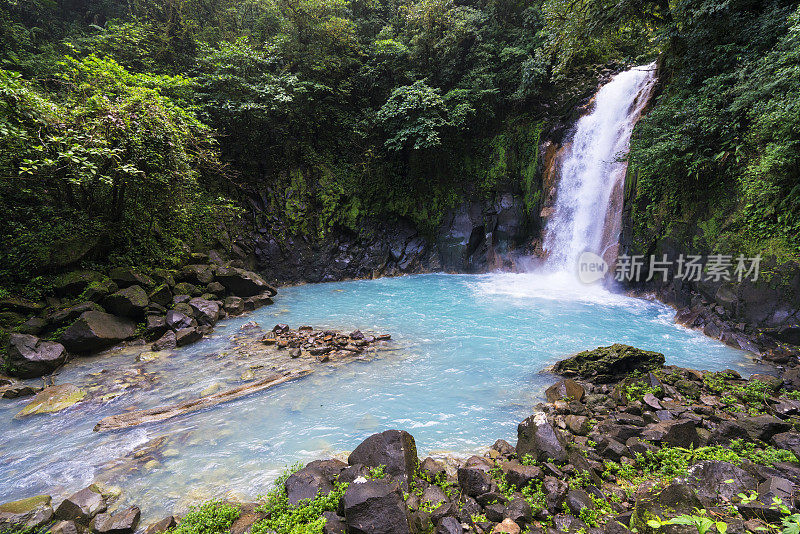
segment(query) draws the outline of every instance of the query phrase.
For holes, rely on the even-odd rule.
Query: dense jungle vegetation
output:
[[[702,236],[705,245],[797,257],[800,246],[800,12],[794,0],[127,0],[0,0],[0,208],[3,212],[0,285],[11,287],[72,264],[163,265],[219,234],[218,226],[241,215],[247,195],[259,196],[270,206],[268,224],[275,233],[295,232],[322,239],[335,226],[356,228],[364,216],[411,218],[424,232],[435,227],[446,208],[467,197],[482,198],[506,188],[522,194],[531,213],[538,210],[537,161],[539,137],[595,89],[599,68],[660,60],[662,82],[656,102],[636,131],[631,156],[636,198],[634,221],[641,235]]]

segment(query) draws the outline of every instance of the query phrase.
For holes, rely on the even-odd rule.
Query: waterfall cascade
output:
[[[543,246],[546,255],[545,266],[549,271],[573,271],[581,253],[589,251],[602,256],[610,266],[616,261],[620,230],[625,176],[627,165],[622,159],[627,153],[632,131],[650,97],[655,81],[655,64],[632,68],[617,75],[599,90],[594,98],[592,111],[577,122],[572,140],[565,148],[559,159],[558,183],[553,211],[546,224]]]

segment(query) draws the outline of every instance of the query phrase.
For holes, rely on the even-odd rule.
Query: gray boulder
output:
[[[214,281],[214,274],[210,265],[198,264],[194,264],[190,265],[186,265],[176,277],[179,281],[183,282],[183,281],[198,285],[208,285]]]
[[[695,422],[689,419],[681,419],[664,421],[650,425],[641,434],[642,439],[655,442],[661,443],[675,447],[682,447],[687,448],[691,446],[699,446],[700,441]]]
[[[364,480],[358,479],[349,485],[343,498],[343,506],[348,534],[410,534],[406,505],[403,500],[401,491],[396,482],[389,482],[385,480]]]
[[[216,271],[216,279],[229,291],[237,296],[246,297],[251,297],[266,292],[272,297],[278,292],[272,287],[258,274],[238,268],[232,267],[218,267]]]
[[[373,467],[385,466],[386,473],[399,479],[402,486],[406,490],[412,481],[419,462],[414,438],[408,432],[395,430],[388,430],[381,433],[372,435],[361,443],[348,457],[349,465],[361,464],[367,467]]]
[[[35,336],[23,334],[11,334],[5,362],[8,373],[21,378],[33,378],[52,373],[67,360],[67,352],[64,346],[59,343],[41,340]]]
[[[538,412],[518,425],[518,441],[516,447],[517,454],[520,458],[529,454],[539,461],[549,461],[562,462],[567,459],[566,441],[561,432],[553,427],[543,412]]]
[[[136,332],[136,324],[130,320],[99,311],[89,311],[82,314],[78,320],[65,330],[61,337],[60,341],[70,352],[88,352],[97,351],[133,337]]]
[[[103,305],[107,311],[119,316],[136,318],[143,317],[149,301],[148,296],[144,289],[138,285],[133,285],[109,295],[103,301]]]
[[[585,394],[585,389],[578,383],[571,379],[564,379],[546,389],[545,395],[549,403],[555,402],[559,400],[571,399],[577,401],[581,401]]]
[[[214,325],[219,320],[220,312],[220,307],[216,302],[200,298],[192,298],[189,302],[195,317],[200,325]]]
[[[165,320],[167,325],[170,329],[177,330],[194,326],[196,324],[191,317],[181,312],[175,310],[171,310],[167,312]]]
[[[88,286],[94,282],[102,282],[108,278],[101,273],[93,271],[73,271],[57,276],[52,283],[55,294],[61,297],[74,297],[80,295]]]
[[[689,468],[689,476],[687,480],[696,493],[699,500],[706,506],[711,506],[723,501],[729,501],[739,493],[749,494],[751,490],[757,490],[757,480],[748,473],[739,467],[729,463],[720,461],[707,460],[700,462]]]
[[[41,495],[16,501],[0,504],[0,532],[8,531],[12,532],[38,528],[51,521],[54,513],[51,504],[51,497],[48,495]]]
[[[121,287],[127,287],[133,285],[138,285],[146,287],[152,287],[154,284],[153,280],[148,276],[133,268],[119,267],[111,270],[109,275],[111,279]]]
[[[167,332],[152,344],[152,350],[155,351],[169,350],[177,347],[177,338],[174,330],[168,330]]]
[[[229,296],[225,298],[223,306],[225,311],[230,315],[239,315],[245,311],[244,301],[241,297],[233,296]]]
[[[172,292],[167,284],[162,284],[157,287],[148,295],[149,301],[160,305],[166,307],[172,305],[173,299]]]
[[[488,460],[477,456],[473,456],[467,460],[464,466],[460,467],[457,472],[458,483],[464,493],[471,497],[477,497],[491,492],[494,487],[490,473],[493,466]]]
[[[284,484],[287,493],[289,505],[295,506],[302,500],[315,498],[319,494],[328,495],[335,487],[320,469],[313,467],[307,466],[288,477]]]
[[[179,329],[175,331],[176,345],[178,347],[190,344],[200,340],[203,336],[202,332],[199,331],[198,328],[192,327],[185,328]]]
[[[138,526],[141,515],[140,509],[136,506],[130,506],[132,507],[112,513],[103,513],[98,515],[92,520],[91,525],[92,531],[98,534],[133,534]]]
[[[79,491],[65,499],[56,510],[55,515],[60,519],[77,522],[84,525],[88,525],[91,520],[98,514],[106,511],[108,503],[97,486],[92,485]]]

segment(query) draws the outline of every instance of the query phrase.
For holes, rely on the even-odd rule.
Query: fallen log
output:
[[[178,416],[208,408],[246,396],[308,375],[312,371],[307,369],[281,374],[273,375],[265,379],[204,397],[187,401],[174,405],[130,412],[107,417],[103,419],[94,427],[94,431],[101,432],[128,428],[148,423],[161,422]]]

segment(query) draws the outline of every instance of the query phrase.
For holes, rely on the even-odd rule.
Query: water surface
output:
[[[84,403],[59,414],[12,419],[25,400],[0,402],[0,502],[42,493],[54,494],[55,501],[100,477],[123,486],[124,502],[140,504],[146,519],[185,508],[191,502],[230,494],[249,499],[265,491],[285,465],[349,451],[369,434],[391,428],[406,429],[414,435],[421,455],[451,452],[466,454],[480,451],[500,437],[514,443],[517,423],[529,415],[553,378],[539,371],[569,354],[602,345],[624,343],[665,353],[668,363],[712,370],[735,368],[746,375],[754,369],[748,355],[672,323],[673,310],[658,303],[611,294],[601,288],[575,285],[556,275],[545,277],[527,274],[458,275],[435,274],[282,288],[273,305],[219,324],[212,337],[147,364],[135,360],[144,347],[129,347],[112,355],[72,361],[58,374],[57,381],[91,386],[99,377],[119,387],[102,402]],[[349,363],[235,402],[159,424],[101,435],[91,429],[104,416],[190,399],[217,382],[228,388],[240,383],[239,355],[229,347],[244,323],[255,320],[267,330],[277,323],[392,334],[394,349],[371,361]],[[168,436],[157,452],[119,471],[108,471],[114,460],[161,436]]]

